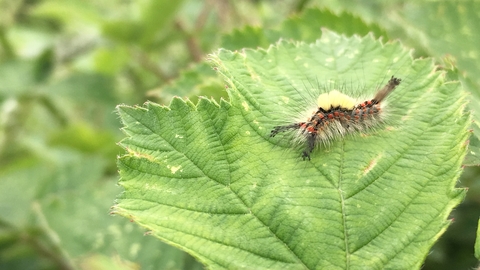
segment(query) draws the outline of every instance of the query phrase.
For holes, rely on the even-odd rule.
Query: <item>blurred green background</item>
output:
[[[198,95],[227,98],[224,84],[205,61],[209,53],[221,47],[231,49],[266,47],[280,38],[313,41],[321,36],[321,29],[325,28],[347,35],[372,33],[386,41],[395,38],[415,50],[415,57],[433,57],[452,79],[459,79],[470,94],[468,110],[480,115],[480,51],[480,2],[472,1],[451,2],[389,1],[334,1],[186,0],[182,1],[158,0],[0,0],[0,269],[203,269],[194,258],[149,236],[142,228],[123,218],[108,215],[115,197],[123,191],[117,187],[116,156],[123,153],[116,143],[122,139],[121,126],[114,109],[117,104],[141,104],[148,100],[167,105],[172,96],[187,97],[194,101]],[[470,187],[466,200],[451,213],[453,223],[430,252],[423,269],[471,269],[479,264],[473,253],[476,227],[480,211],[479,159],[470,154],[458,187]],[[472,126],[471,151],[480,150],[478,136],[480,129],[476,121]]]

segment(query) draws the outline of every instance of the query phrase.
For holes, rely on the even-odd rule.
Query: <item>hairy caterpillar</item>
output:
[[[310,160],[310,154],[319,142],[325,144],[339,137],[343,138],[345,135],[360,131],[364,131],[376,126],[383,122],[383,111],[382,101],[401,83],[401,79],[392,76],[385,86],[380,89],[372,99],[360,102],[336,90],[331,91],[318,96],[317,103],[318,109],[304,122],[300,122],[277,126],[272,129],[270,133],[270,137],[274,137],[280,133],[291,130],[297,130],[297,134],[300,141],[304,141],[306,145],[305,149],[302,153],[302,158]]]

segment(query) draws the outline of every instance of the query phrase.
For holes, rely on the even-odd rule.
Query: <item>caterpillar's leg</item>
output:
[[[309,161],[310,159],[311,161],[310,154],[313,150],[315,148],[316,138],[316,133],[309,133],[308,135],[307,133],[306,140],[307,146],[305,150],[303,151],[302,156],[302,157],[304,161],[307,157]]]

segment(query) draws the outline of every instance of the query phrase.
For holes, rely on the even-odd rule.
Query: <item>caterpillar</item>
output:
[[[327,144],[331,141],[337,138],[342,138],[346,135],[367,130],[384,122],[382,101],[401,83],[401,79],[392,76],[385,86],[380,89],[373,98],[362,102],[359,102],[353,98],[335,90],[319,95],[317,99],[317,110],[304,122],[298,122],[285,125],[274,126],[270,133],[270,137],[274,137],[280,133],[293,130],[297,131],[297,137],[299,141],[304,141],[306,145],[305,149],[302,153],[303,160],[307,159],[311,160],[310,155],[315,148],[320,143]]]

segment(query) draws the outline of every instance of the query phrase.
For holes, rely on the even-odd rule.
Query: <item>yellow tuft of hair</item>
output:
[[[327,111],[331,109],[332,108],[339,107],[345,109],[352,110],[355,106],[356,104],[356,100],[336,90],[333,90],[333,91],[326,93],[321,94],[317,99],[317,103],[318,107],[323,109]]]

